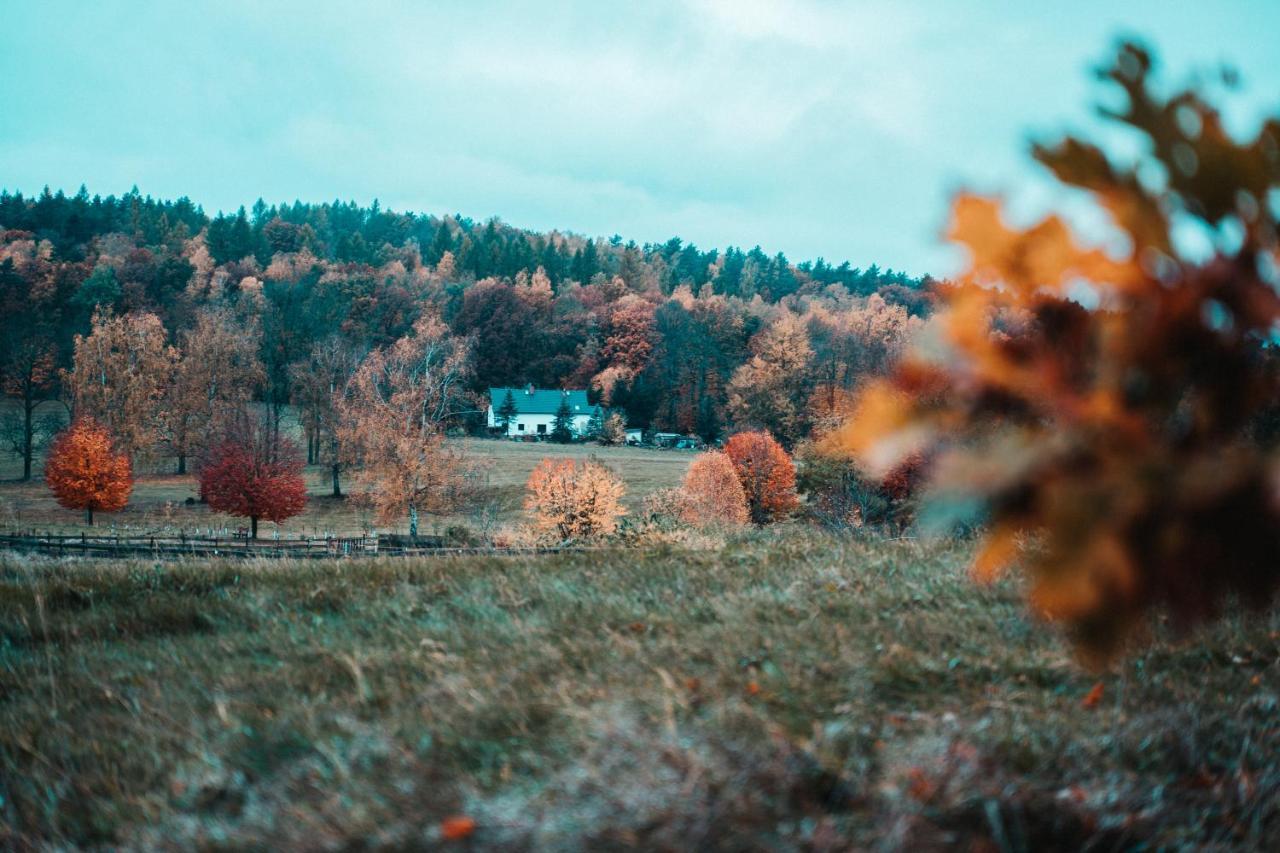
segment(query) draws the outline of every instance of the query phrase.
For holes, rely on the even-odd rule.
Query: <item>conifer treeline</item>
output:
[[[620,275],[634,286],[648,274],[666,294],[682,283],[696,290],[711,282],[715,293],[775,302],[809,284],[840,284],[857,296],[892,288],[918,289],[929,281],[872,264],[863,270],[846,261],[834,266],[822,258],[793,264],[781,252],[770,256],[759,247],[702,250],[676,236],[663,243],[635,244],[616,235],[601,241],[555,231],[544,233],[515,228],[494,218],[481,223],[462,216],[436,216],[384,210],[376,199],[368,208],[351,202],[271,204],[260,199],[249,209],[210,217],[186,196],[171,201],[142,196],[136,188],[121,196],[91,196],[83,185],[73,197],[46,187],[38,196],[26,197],[20,192],[0,191],[0,228],[31,232],[37,239],[50,241],[58,258],[82,260],[95,238],[117,233],[132,237],[139,247],[177,246],[207,228],[207,247],[216,265],[253,257],[264,268],[275,253],[307,250],[321,260],[377,266],[389,259],[388,251],[416,244],[423,263],[436,265],[447,251],[453,255],[458,274],[474,278],[507,277],[542,266],[554,287],[570,279],[586,285],[597,274]],[[898,293],[897,297],[916,305],[909,295]]]

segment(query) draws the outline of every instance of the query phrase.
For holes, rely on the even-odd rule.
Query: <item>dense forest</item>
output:
[[[254,205],[251,210],[210,217],[190,199],[158,200],[134,190],[122,196],[91,196],[83,186],[73,197],[46,189],[37,197],[0,192],[0,368],[7,397],[2,448],[28,457],[67,411],[41,402],[82,398],[70,385],[85,371],[85,340],[125,318],[152,318],[154,364],[123,343],[140,369],[164,375],[150,392],[155,410],[171,414],[181,406],[158,398],[188,394],[235,395],[267,403],[275,413],[295,404],[308,422],[310,456],[319,455],[328,396],[369,353],[407,336],[422,315],[433,314],[470,347],[466,386],[479,410],[486,386],[531,383],[547,387],[585,387],[634,425],[718,437],[731,425],[766,427],[788,443],[806,435],[861,377],[881,370],[933,302],[933,282],[889,270],[816,260],[797,263],[754,249],[703,250],[676,237],[655,245],[518,229],[500,221],[420,215],[349,203]],[[181,457],[173,426],[157,430],[157,441]],[[483,421],[475,411],[459,416],[454,427],[479,430]],[[229,366],[225,376],[196,376],[217,362],[219,352]]]

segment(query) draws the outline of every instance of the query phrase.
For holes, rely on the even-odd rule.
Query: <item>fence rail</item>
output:
[[[570,546],[537,548],[450,547],[439,537],[420,537],[413,539],[403,536],[335,537],[272,540],[252,539],[242,536],[207,537],[178,535],[80,535],[49,534],[32,531],[23,533],[0,533],[0,548],[59,556],[110,557],[175,557],[280,558],[307,559],[388,556],[442,556],[472,554],[501,555],[558,553],[588,550]]]

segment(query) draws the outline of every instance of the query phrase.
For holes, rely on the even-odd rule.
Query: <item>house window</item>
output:
[[[520,431],[525,431],[525,424],[520,422],[517,426],[519,432]]]
[[[537,424],[537,434],[546,434],[546,424]]]

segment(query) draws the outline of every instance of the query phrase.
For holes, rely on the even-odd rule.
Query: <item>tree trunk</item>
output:
[[[409,532],[410,537],[416,539],[418,532],[418,513],[416,508],[417,507],[411,504],[409,508],[410,529]]]
[[[343,496],[340,485],[340,465],[336,462],[331,465],[332,485],[332,496],[335,498],[342,498]]]
[[[88,526],[93,526],[93,509],[91,505],[86,508],[86,520]]]
[[[258,516],[250,516],[251,524],[251,538],[256,540],[258,532]]]
[[[284,409],[287,405],[288,401],[287,396],[283,399],[273,399],[272,404],[272,416],[271,434],[273,441],[278,439],[281,431],[280,427],[284,414]]]
[[[34,406],[26,400],[24,407],[23,462],[23,470],[22,481],[27,483],[31,478],[34,439],[33,418]]]
[[[186,475],[186,455],[180,452],[177,457],[177,468],[176,473],[179,475]]]

